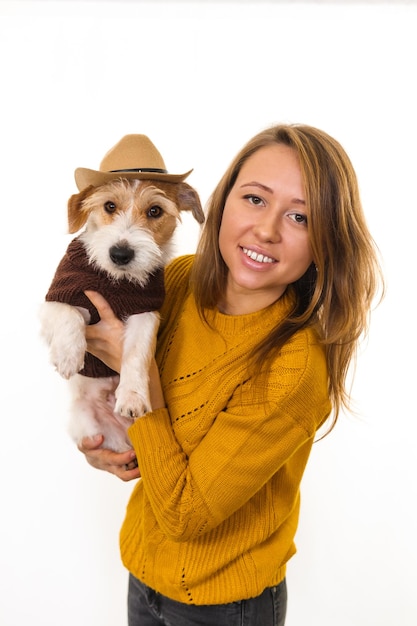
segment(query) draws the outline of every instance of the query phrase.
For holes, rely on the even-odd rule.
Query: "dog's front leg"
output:
[[[68,379],[83,368],[86,348],[85,327],[89,319],[88,311],[60,302],[47,301],[42,304],[40,312],[41,334],[49,347],[51,361],[61,376]]]
[[[115,411],[126,417],[136,418],[151,410],[149,391],[149,371],[151,360],[154,355],[157,333],[159,325],[159,314],[155,312],[148,312],[134,315],[127,319],[124,341],[120,378],[120,383],[116,391],[116,402]]]

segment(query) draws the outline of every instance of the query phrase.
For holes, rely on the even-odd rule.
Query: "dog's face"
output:
[[[74,233],[84,226],[86,227],[81,237],[86,247],[90,261],[116,279],[124,277],[143,285],[147,280],[148,276],[167,262],[171,255],[171,239],[179,219],[181,210],[191,210],[194,216],[201,223],[205,220],[198,195],[192,187],[185,183],[173,183],[138,180],[117,179],[98,187],[90,187],[71,197],[68,203],[68,220],[70,233]]]

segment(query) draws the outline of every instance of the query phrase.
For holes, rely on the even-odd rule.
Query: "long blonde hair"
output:
[[[314,262],[303,276],[289,287],[295,293],[295,306],[290,316],[273,330],[256,348],[250,361],[261,369],[299,329],[315,325],[326,350],[329,380],[329,393],[333,406],[333,428],[342,406],[350,410],[350,395],[347,389],[347,378],[349,367],[356,354],[359,340],[368,330],[370,311],[379,286],[383,295],[383,279],[378,259],[378,251],[366,223],[361,203],[356,175],[351,162],[342,146],[325,132],[307,125],[292,124],[274,126],[261,132],[251,139],[235,157],[209,199],[207,219],[197,250],[192,276],[193,289],[200,314],[206,319],[205,310],[215,308],[224,294],[228,270],[219,251],[219,232],[225,203],[243,164],[259,149],[272,144],[283,144],[294,149],[297,153],[305,187],[306,203],[310,210],[308,226]]]

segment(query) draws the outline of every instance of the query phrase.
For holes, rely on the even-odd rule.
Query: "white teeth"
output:
[[[271,258],[257,253],[246,248],[242,248],[243,251],[248,257],[261,263],[273,263],[274,259]]]

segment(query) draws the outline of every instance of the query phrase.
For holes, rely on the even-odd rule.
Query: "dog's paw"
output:
[[[50,361],[62,377],[68,379],[77,373],[83,368],[86,349],[85,326],[87,319],[88,312],[65,303],[59,302],[45,301],[40,309],[41,333],[49,348]]]
[[[125,417],[134,419],[139,417],[151,410],[150,400],[148,394],[130,389],[126,389],[120,386],[119,386],[115,394],[116,398],[115,411]]]
[[[51,361],[57,371],[63,378],[68,379],[72,377],[82,369],[84,365],[85,351],[86,345],[77,349],[73,347],[69,349],[69,346],[53,346],[50,352]]]

